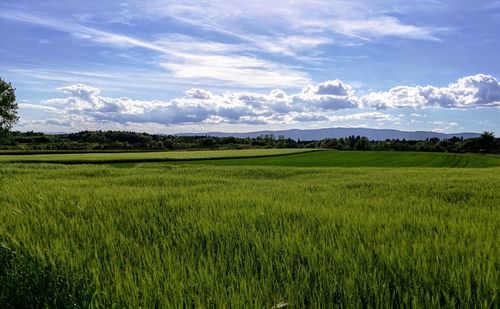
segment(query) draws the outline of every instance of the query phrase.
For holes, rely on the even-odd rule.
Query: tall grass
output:
[[[31,305],[54,307],[69,306],[112,307],[271,307],[284,301],[291,307],[389,307],[499,307],[500,252],[498,243],[500,227],[500,168],[473,169],[401,168],[306,168],[144,164],[115,166],[89,165],[0,164],[0,261],[7,266],[0,270],[0,307]],[[22,288],[14,289],[19,281]]]

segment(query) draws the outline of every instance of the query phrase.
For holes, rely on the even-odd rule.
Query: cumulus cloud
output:
[[[421,86],[412,87],[406,86],[401,86],[393,88],[386,92],[373,92],[362,97],[360,101],[364,106],[373,107],[377,109],[404,107],[410,107],[414,108],[423,107],[462,108],[493,107],[500,107],[500,84],[493,76],[481,74],[478,75],[465,77],[460,79],[454,83],[449,84],[447,87]]]
[[[314,85],[309,85],[302,89],[302,93],[292,96],[292,100],[296,103],[305,107],[327,110],[338,110],[358,107],[358,99],[354,96],[354,92],[351,86],[345,84],[338,80],[334,80]]]
[[[326,116],[321,114],[307,113],[298,113],[295,115],[293,115],[293,120],[301,122],[324,121],[328,121],[330,119]]]
[[[300,92],[289,94],[280,89],[274,89],[268,93],[246,92],[227,92],[216,94],[204,89],[194,88],[187,90],[184,96],[167,101],[150,100],[137,100],[125,97],[117,98],[103,96],[98,88],[83,84],[78,84],[57,88],[68,97],[47,100],[39,104],[22,104],[20,108],[33,109],[42,109],[67,118],[71,116],[84,117],[98,123],[128,124],[133,123],[167,125],[198,124],[270,124],[308,122],[377,121],[397,122],[400,118],[376,111],[368,111],[347,115],[338,115],[337,111],[363,108],[374,110],[396,108],[461,108],[500,107],[500,85],[494,77],[480,74],[462,78],[446,87],[422,86],[411,87],[405,86],[396,87],[386,92],[374,92],[357,98],[353,87],[339,80],[332,80],[321,83],[306,85]]]
[[[72,85],[64,87],[57,88],[59,91],[78,97],[82,98],[86,100],[90,100],[92,97],[97,96],[100,94],[100,90],[97,88],[88,85],[82,84],[74,84],[76,85]]]
[[[201,89],[191,88],[193,89],[190,89],[185,92],[188,97],[195,99],[209,99],[213,96],[211,92]]]
[[[127,98],[114,98],[102,96],[100,89],[84,84],[71,85],[56,89],[69,95],[65,98],[58,98],[44,101],[40,108],[50,109],[57,106],[62,114],[84,115],[98,121],[111,121],[119,123],[156,123],[167,125],[201,123],[223,123],[264,124],[269,123],[325,121],[330,119],[330,113],[343,109],[349,109],[358,107],[358,100],[355,96],[352,87],[338,80],[315,84],[311,84],[304,87],[301,92],[289,95],[284,90],[274,89],[268,93],[242,92],[227,92],[220,94],[215,94],[205,89],[193,88],[186,91],[184,97],[176,98],[169,101],[146,101]]]

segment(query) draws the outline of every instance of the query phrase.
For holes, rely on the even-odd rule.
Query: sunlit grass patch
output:
[[[262,166],[226,166],[155,163],[139,163],[126,168],[102,165],[0,164],[0,235],[2,242],[0,279],[2,308],[27,303],[51,307],[99,305],[105,307],[272,307],[285,302],[291,307],[341,306],[346,307],[499,307],[499,276],[500,168],[345,168]]]

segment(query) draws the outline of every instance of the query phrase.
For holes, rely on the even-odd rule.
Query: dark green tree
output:
[[[0,78],[0,133],[3,133],[7,131],[17,122],[19,118],[17,114],[18,106],[16,102],[15,88],[9,83]]]
[[[480,151],[489,152],[493,152],[495,148],[495,138],[493,133],[491,132],[486,131],[480,136],[479,140],[479,144],[481,148]]]
[[[367,150],[371,150],[371,147],[370,142],[368,138],[363,136],[356,140],[355,149],[356,150],[366,151]]]

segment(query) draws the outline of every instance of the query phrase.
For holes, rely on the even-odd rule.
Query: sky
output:
[[[237,132],[299,128],[353,127],[386,128],[410,131],[427,130],[450,133],[491,131],[500,136],[500,15],[500,1],[441,0],[333,0],[271,1],[215,0],[211,1],[139,0],[112,1],[108,0],[1,0],[0,5],[0,77],[16,86],[20,120],[14,129],[22,131],[69,132],[84,130],[127,130],[156,133],[207,132]]]

